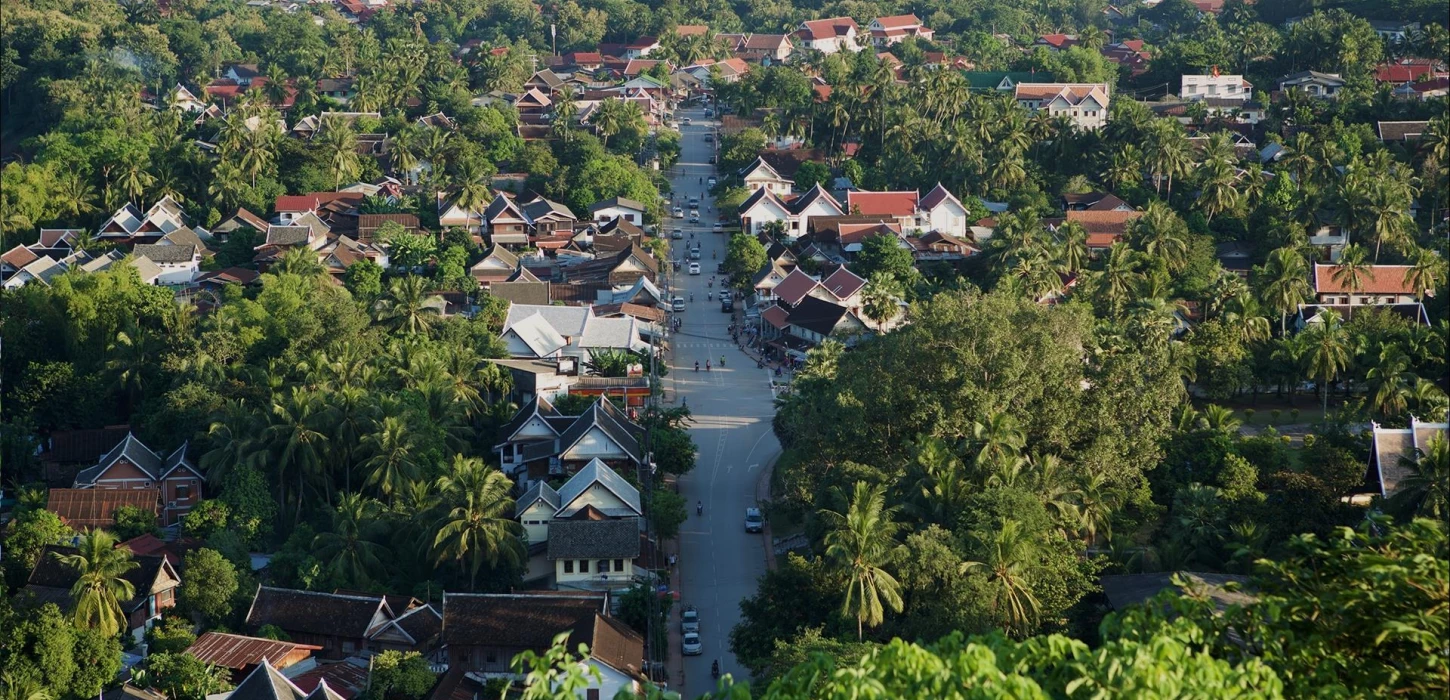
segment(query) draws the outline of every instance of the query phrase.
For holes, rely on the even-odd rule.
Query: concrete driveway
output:
[[[716,144],[704,141],[706,133],[714,133],[718,123],[705,117],[702,108],[679,111],[677,118],[690,117],[693,124],[682,127],[682,156],[671,177],[678,200],[686,203],[691,195],[701,197],[700,224],[675,219],[664,228],[683,227],[687,238],[673,242],[672,257],[686,257],[692,230],[702,247],[701,275],[678,274],[675,293],[687,299],[693,291],[695,299],[683,314],[683,327],[672,339],[673,357],[669,375],[674,402],[687,404],[695,416],[691,434],[700,451],[696,468],[680,480],[680,491],[689,506],[689,519],[682,527],[679,564],[681,605],[694,604],[700,611],[703,655],[684,658],[685,681],[670,684],[691,699],[715,688],[710,673],[711,661],[719,659],[722,672],[744,680],[749,676],[729,651],[728,631],[740,620],[739,601],[755,592],[757,579],[767,570],[764,536],[744,532],[744,509],[756,505],[756,485],[764,469],[781,449],[771,429],[773,405],[769,373],[737,349],[727,330],[733,315],[720,311],[718,275],[712,288],[706,283],[725,254],[727,237],[710,231],[719,214],[700,179],[715,174],[709,159]],[[703,515],[695,515],[696,503],[703,504]],[[670,623],[678,626],[677,612]],[[704,362],[714,365],[707,373]]]

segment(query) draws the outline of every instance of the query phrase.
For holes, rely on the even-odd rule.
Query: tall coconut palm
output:
[[[1057,229],[1061,244],[1057,247],[1056,261],[1063,272],[1070,275],[1075,274],[1087,266],[1089,259],[1089,250],[1087,246],[1087,232],[1080,222],[1070,221]]]
[[[1327,309],[1320,314],[1321,323],[1314,324],[1305,333],[1310,376],[1314,378],[1320,383],[1322,395],[1323,410],[1327,415],[1327,401],[1330,384],[1347,368],[1350,361],[1350,347],[1351,341],[1348,330],[1343,326],[1339,313],[1332,309]]]
[[[426,305],[427,298],[426,279],[413,275],[406,275],[392,280],[386,298],[378,302],[379,320],[392,329],[409,335],[427,332],[440,312],[436,307]]]
[[[376,426],[374,432],[364,436],[361,442],[362,447],[369,456],[362,464],[362,469],[367,474],[364,485],[377,488],[379,492],[391,499],[411,482],[417,479],[421,467],[417,459],[417,449],[409,424],[399,416],[386,416]]]
[[[1439,279],[1443,277],[1446,263],[1440,256],[1431,250],[1422,248],[1417,249],[1410,265],[1406,271],[1403,279],[1404,283],[1412,288],[1419,299],[1423,301],[1424,297],[1437,285]]]
[[[1288,315],[1296,311],[1299,304],[1304,302],[1308,297],[1310,292],[1307,267],[1302,256],[1294,248],[1285,247],[1274,250],[1270,253],[1263,267],[1256,276],[1262,280],[1261,293],[1264,304],[1281,315],[1281,336],[1286,332],[1286,322]]]
[[[220,486],[230,471],[238,466],[257,466],[263,458],[263,453],[258,452],[255,438],[264,428],[259,414],[240,400],[234,399],[227,401],[213,417],[207,432],[208,443],[212,447],[200,457],[199,464],[212,487]]]
[[[388,560],[388,549],[374,540],[379,533],[378,520],[379,504],[372,499],[356,494],[345,493],[339,495],[336,505],[330,508],[331,531],[316,534],[312,544],[315,555],[337,579],[353,586],[365,587],[375,576],[385,570],[384,562]]]
[[[330,438],[320,431],[322,407],[316,395],[293,386],[286,394],[274,397],[267,415],[268,425],[263,432],[261,443],[268,451],[268,464],[274,471],[279,490],[279,509],[286,507],[285,487],[295,476],[296,490],[293,495],[295,501],[294,520],[300,522],[305,498],[305,484],[308,477],[317,475],[323,448]]]
[[[512,484],[508,477],[495,469],[488,468],[482,479],[473,481],[467,489],[450,494],[448,502],[452,504],[447,513],[439,520],[432,546],[437,563],[455,562],[467,568],[470,590],[476,590],[478,572],[486,561],[493,568],[502,562],[512,567],[520,566],[526,557],[522,539],[523,527],[513,518],[514,500],[510,495]]]
[[[1031,571],[1038,556],[1033,539],[1025,533],[1020,522],[1013,519],[1004,519],[999,528],[972,532],[976,559],[962,563],[960,569],[963,574],[981,573],[986,575],[992,595],[991,607],[996,613],[1009,634],[1020,638],[1028,636],[1035,626],[1042,607],[1032,590]]]
[[[1366,372],[1366,379],[1370,386],[1373,405],[1382,416],[1392,418],[1401,414],[1407,409],[1418,377],[1412,372],[1410,359],[1395,344],[1385,344],[1380,349],[1375,365]]]
[[[1406,517],[1426,517],[1442,523],[1450,516],[1450,444],[1442,434],[1434,435],[1424,448],[1416,450],[1413,455],[1401,458],[1401,465],[1409,470],[1409,475],[1400,480],[1398,491],[1389,498],[1389,509]]]
[[[911,511],[923,521],[946,525],[953,521],[973,489],[967,478],[965,465],[946,443],[939,438],[924,436],[915,443],[915,470],[919,475],[914,486],[916,492],[910,500],[913,504]]]
[[[361,161],[357,153],[357,138],[350,125],[343,118],[327,118],[319,127],[320,131],[316,141],[328,165],[329,171],[334,178],[334,188],[339,188],[344,181],[353,181],[361,172]]]
[[[825,537],[826,555],[847,577],[846,593],[842,609],[843,614],[854,617],[858,624],[858,640],[863,639],[865,626],[879,626],[884,620],[884,609],[889,606],[895,613],[903,609],[899,582],[883,568],[902,550],[894,538],[900,527],[893,519],[894,509],[885,508],[885,492],[882,486],[859,481],[855,485],[853,496],[844,514],[829,510],[819,511],[830,530]]]
[[[863,291],[863,305],[862,310],[866,317],[876,323],[879,331],[884,331],[885,323],[895,318],[899,310],[900,285],[892,273],[881,271],[874,273]]]
[[[972,438],[978,449],[976,460],[977,468],[984,473],[991,471],[1002,465],[1010,464],[1020,453],[1026,443],[1026,435],[1012,415],[1004,411],[995,411],[987,414],[982,421],[975,421],[972,426]]]
[[[1357,292],[1362,289],[1365,276],[1370,270],[1372,266],[1368,263],[1366,250],[1361,245],[1350,243],[1342,249],[1340,257],[1332,276],[1335,282],[1340,284],[1351,292]]]
[[[1117,513],[1124,497],[1123,492],[1111,485],[1102,473],[1094,473],[1081,478],[1074,493],[1077,499],[1077,509],[1080,520],[1080,532],[1087,546],[1092,547],[1097,541],[1100,535],[1108,539],[1112,538],[1112,516]]]
[[[1113,245],[1103,260],[1103,268],[1096,273],[1099,291],[1108,303],[1114,316],[1119,315],[1136,288],[1141,275],[1137,272],[1138,254],[1125,243],[1119,242]]]
[[[1186,263],[1188,255],[1187,227],[1169,207],[1161,202],[1151,202],[1141,217],[1131,222],[1132,237],[1147,255],[1161,259],[1171,272],[1181,270]]]
[[[52,553],[61,564],[76,571],[78,575],[69,592],[74,604],[73,619],[76,626],[96,630],[105,638],[118,636],[126,627],[127,619],[121,607],[122,601],[129,601],[136,596],[135,586],[123,577],[128,572],[138,567],[129,549],[117,546],[117,539],[103,530],[91,530],[81,536],[74,554]]]

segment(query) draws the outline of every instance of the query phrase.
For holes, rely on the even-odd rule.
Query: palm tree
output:
[[[1388,505],[1392,511],[1399,513],[1406,517],[1426,517],[1442,523],[1450,516],[1450,442],[1443,433],[1434,435],[1424,449],[1416,449],[1413,456],[1402,457],[1400,464],[1411,472],[1399,482],[1399,490],[1389,498]]]
[[[855,485],[853,496],[845,514],[827,510],[819,512],[831,529],[825,537],[826,557],[834,562],[847,576],[847,587],[842,612],[858,620],[858,640],[863,639],[863,626],[879,626],[884,620],[884,607],[889,606],[895,613],[903,609],[899,582],[883,568],[901,550],[894,538],[900,526],[892,520],[894,509],[885,508],[885,489],[859,480]]]
[[[392,329],[411,335],[428,331],[440,311],[435,307],[426,305],[427,295],[425,278],[413,275],[406,275],[395,279],[390,283],[388,297],[378,302],[379,320]]]
[[[863,312],[867,318],[877,323],[879,331],[884,331],[884,324],[894,318],[899,311],[898,300],[900,293],[900,286],[892,273],[879,271],[872,275],[863,292]]]
[[[1102,174],[1102,178],[1112,184],[1115,188],[1120,189],[1130,184],[1140,183],[1142,179],[1142,166],[1144,159],[1139,149],[1132,144],[1125,144],[1113,155],[1110,164]]]
[[[232,399],[227,401],[213,417],[207,432],[207,438],[211,448],[200,457],[199,464],[206,476],[208,483],[215,487],[220,486],[229,472],[237,466],[255,466],[263,455],[255,447],[254,437],[261,432],[262,426],[258,414],[240,400]]]
[[[972,533],[978,559],[960,564],[962,574],[985,573],[993,596],[991,607],[1004,621],[1005,629],[1019,638],[1028,636],[1035,625],[1041,606],[1031,589],[1030,569],[1037,557],[1035,542],[1024,531],[1020,522],[1012,519],[1004,519],[995,531],[979,530]]]
[[[340,187],[343,181],[352,181],[361,173],[361,161],[356,151],[357,140],[350,124],[341,118],[329,118],[320,125],[320,136],[317,140],[334,178],[334,189]]]
[[[306,477],[315,473],[321,462],[322,447],[330,439],[320,431],[322,407],[316,395],[293,386],[286,395],[274,396],[268,415],[268,425],[263,431],[261,444],[265,445],[269,453],[268,463],[274,468],[279,491],[279,509],[285,508],[285,493],[287,477],[294,473],[296,478],[296,501],[295,520],[300,522],[304,498],[304,486]]]
[[[94,187],[80,172],[67,169],[58,174],[54,194],[54,203],[58,209],[57,213],[62,217],[72,220],[83,215],[96,211],[95,203],[97,194]]]
[[[437,524],[437,532],[432,545],[438,563],[453,561],[466,566],[469,573],[470,590],[475,590],[478,572],[486,560],[492,568],[503,562],[515,567],[520,565],[526,557],[522,537],[523,527],[513,519],[514,501],[510,494],[512,483],[501,471],[488,467],[481,478],[470,479],[467,487],[452,491],[449,500],[453,505]]]
[[[1327,415],[1327,401],[1330,383],[1336,379],[1348,366],[1350,358],[1350,339],[1348,330],[1344,328],[1338,312],[1332,309],[1326,309],[1320,315],[1321,322],[1314,325],[1305,333],[1310,375],[1321,383],[1323,410]]]
[[[974,422],[972,428],[972,438],[979,446],[976,462],[976,467],[984,474],[1011,463],[1020,453],[1026,442],[1026,436],[1012,415],[1004,411],[995,411],[987,414],[984,421]]]
[[[74,554],[51,553],[64,565],[76,571],[79,575],[69,591],[74,604],[73,618],[75,626],[97,630],[103,637],[112,638],[120,634],[127,626],[127,619],[121,607],[122,601],[129,601],[136,596],[135,586],[122,577],[129,571],[138,567],[129,549],[118,547],[116,538],[102,530],[91,530],[81,536]]]
[[[1064,272],[1068,274],[1075,274],[1087,266],[1089,258],[1089,250],[1087,246],[1087,232],[1080,222],[1070,221],[1058,228],[1060,243],[1057,249],[1056,261]]]
[[[384,546],[371,540],[377,530],[378,502],[357,494],[345,493],[339,496],[336,506],[331,508],[332,531],[316,534],[312,544],[315,555],[337,579],[355,586],[366,586],[374,574],[383,570],[388,551]]]
[[[107,357],[105,367],[114,377],[113,381],[125,402],[126,416],[134,408],[146,386],[148,374],[157,350],[153,335],[141,327],[131,327],[126,330],[118,331],[114,340],[106,348]]]
[[[488,176],[472,159],[459,162],[453,182],[457,188],[456,201],[457,205],[464,210],[471,226],[471,216],[482,211],[493,195]],[[438,165],[434,163],[432,167],[436,174]],[[480,230],[483,228],[480,221]]]
[[[1200,429],[1228,434],[1236,434],[1241,426],[1241,421],[1235,417],[1232,410],[1218,405],[1208,405],[1199,418],[1198,425]]]
[[[1170,271],[1178,272],[1186,264],[1188,253],[1188,242],[1186,238],[1186,227],[1173,211],[1163,202],[1151,202],[1142,216],[1130,223],[1133,237],[1147,255],[1161,259],[1167,266]]]
[[[370,456],[361,466],[367,474],[365,485],[377,487],[381,493],[391,499],[417,477],[420,467],[414,454],[416,448],[408,423],[398,416],[386,416],[376,427],[374,432],[363,437],[361,443]]]
[[[1096,273],[1100,291],[1106,298],[1114,316],[1117,316],[1137,285],[1137,281],[1140,276],[1137,272],[1137,254],[1125,243],[1119,242],[1113,244],[1104,260],[1102,269]]]
[[[1359,292],[1363,287],[1363,282],[1365,274],[1371,267],[1367,261],[1367,251],[1361,246],[1352,243],[1344,246],[1333,274],[1333,280],[1353,292]]]
[[[1396,345],[1388,343],[1381,346],[1377,363],[1366,372],[1366,379],[1371,387],[1374,406],[1383,417],[1396,417],[1408,409],[1408,403],[1418,378],[1410,369],[1410,359]]]
[[[1271,251],[1264,266],[1256,276],[1262,280],[1261,295],[1265,304],[1281,314],[1281,336],[1286,332],[1286,320],[1289,314],[1294,313],[1302,302],[1308,298],[1310,290],[1307,278],[1307,267],[1302,256],[1294,248],[1284,247]]]
[[[939,438],[924,436],[916,442],[914,463],[920,475],[915,484],[917,504],[911,510],[924,521],[946,525],[954,521],[966,498],[973,491],[966,478],[965,465],[946,443]]]
[[[1413,289],[1417,297],[1423,301],[1426,294],[1435,288],[1439,278],[1444,277],[1445,262],[1432,250],[1421,248],[1416,251],[1412,263],[1406,271],[1403,281]]]
[[[306,277],[315,277],[323,275],[326,271],[320,260],[317,252],[305,246],[300,246],[287,250],[279,259],[271,271],[282,274],[291,274]]]
[[[1117,513],[1124,496],[1122,491],[1110,485],[1105,476],[1100,473],[1094,473],[1080,480],[1074,495],[1077,499],[1077,508],[1080,519],[1080,531],[1087,546],[1090,547],[1097,541],[1100,534],[1107,538],[1112,539],[1112,515]]]

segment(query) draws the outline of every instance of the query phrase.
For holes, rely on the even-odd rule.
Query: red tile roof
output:
[[[772,291],[774,295],[783,301],[793,306],[797,304],[819,285],[819,281],[802,271],[798,269],[793,271],[774,287]]]
[[[821,285],[839,299],[846,299],[864,287],[866,283],[864,279],[842,266],[833,273],[822,280]]]
[[[293,683],[300,689],[310,694],[316,689],[320,681],[325,681],[328,688],[345,700],[351,700],[359,695],[366,687],[368,680],[368,673],[367,669],[346,661],[321,665],[316,668],[291,679]],[[466,698],[472,700],[473,695],[469,693]]]
[[[762,314],[762,318],[776,328],[784,330],[789,324],[789,314],[783,307],[777,306],[773,306],[766,309]]]
[[[1061,33],[1043,35],[1039,37],[1039,41],[1059,49],[1068,47],[1077,44],[1077,38]]]
[[[917,191],[877,192],[853,191],[847,193],[846,208],[849,214],[874,215],[883,215],[897,217],[915,216],[919,195]]]
[[[1405,279],[1407,272],[1412,268],[1402,265],[1372,265],[1367,267],[1360,276],[1360,289],[1352,291],[1347,285],[1347,278],[1342,280],[1334,278],[1340,268],[1336,265],[1316,264],[1314,270],[1315,291],[1319,293],[1350,293],[1407,295],[1415,294],[1415,290]]]
[[[902,15],[883,17],[879,17],[875,21],[880,27],[887,30],[908,28],[921,25],[921,20],[913,14]]]
[[[17,245],[4,253],[0,257],[6,263],[17,269],[22,268],[36,260],[39,256],[29,249],[22,245]]]
[[[859,29],[854,19],[850,17],[839,17],[806,21],[798,34],[803,38],[809,40],[823,40],[847,36],[850,29]]]
[[[1126,232],[1128,222],[1141,216],[1143,212],[1133,211],[1107,211],[1085,210],[1071,210],[1066,212],[1066,221],[1075,221],[1082,225],[1085,230],[1090,233],[1104,233],[1121,234]]]
[[[354,207],[361,204],[365,198],[364,193],[352,192],[316,192],[304,195],[286,195],[278,196],[274,204],[274,210],[278,212],[298,213],[317,210],[325,205],[334,204],[350,205]]]

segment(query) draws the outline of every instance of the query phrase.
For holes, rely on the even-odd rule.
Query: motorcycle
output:
[[[702,515],[703,510],[703,506],[702,502],[697,501],[697,515]]]
[[[712,662],[712,669],[711,673],[713,679],[718,679],[720,675],[719,663],[717,659],[716,661]]]

